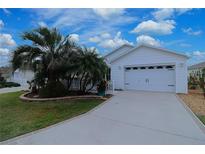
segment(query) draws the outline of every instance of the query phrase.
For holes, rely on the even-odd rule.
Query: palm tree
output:
[[[104,59],[97,54],[96,49],[94,49],[83,47],[80,51],[80,64],[78,70],[78,75],[80,79],[80,91],[84,93],[89,91],[90,90],[101,80],[105,77],[105,73],[107,72],[107,66],[105,62],[104,63]],[[88,85],[90,85],[90,88],[88,88]]]
[[[69,35],[65,37],[64,37],[60,34],[56,28],[50,29],[46,27],[40,27],[40,28],[32,30],[33,31],[23,33],[22,37],[24,41],[25,40],[31,41],[31,44],[27,45],[22,45],[17,48],[14,52],[14,54],[12,60],[13,71],[20,68],[23,69],[27,69],[27,68],[31,69],[35,72],[36,78],[37,79],[41,79],[41,86],[43,86],[47,83],[51,81],[51,82],[55,82],[59,81],[61,74],[65,69],[66,68],[62,67],[63,63],[63,59],[62,55],[63,55],[70,50],[75,47],[75,44],[70,41],[69,39]]]
[[[82,48],[70,40],[70,36],[63,37],[56,28],[50,29],[45,27],[41,27],[32,31],[23,33],[22,38],[31,42],[30,44],[26,45],[22,45],[17,48],[14,52],[12,60],[13,72],[17,69],[32,69],[35,74],[34,82],[41,96],[41,91],[45,90],[45,97],[50,97],[54,96],[57,91],[61,95],[61,90],[58,90],[57,87],[62,87],[62,80],[67,80],[67,90],[69,90],[74,78],[77,77],[80,79],[80,83],[79,90],[84,93],[88,91],[94,87],[98,82],[104,78],[107,68],[107,66],[104,61],[102,57],[97,54],[95,49],[85,48],[87,47]],[[90,85],[90,87],[87,86]]]

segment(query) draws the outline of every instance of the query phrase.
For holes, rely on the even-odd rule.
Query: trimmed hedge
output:
[[[22,86],[18,83],[12,82],[0,82],[0,88],[13,87],[17,87]]]

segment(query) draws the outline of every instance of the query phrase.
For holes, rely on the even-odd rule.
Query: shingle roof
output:
[[[195,64],[187,68],[190,69],[194,69],[205,68],[205,62],[200,62],[202,63]]]

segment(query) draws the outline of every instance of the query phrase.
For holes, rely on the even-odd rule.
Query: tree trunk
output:
[[[80,91],[82,91],[82,81],[86,72],[84,72],[81,77],[80,82]]]

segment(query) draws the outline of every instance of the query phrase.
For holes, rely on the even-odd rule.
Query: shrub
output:
[[[43,98],[59,97],[65,96],[67,93],[65,86],[60,82],[52,81],[54,82],[48,82],[45,87],[41,88],[40,88],[39,92],[39,96]]]
[[[201,74],[199,76],[199,85],[203,92],[204,97],[205,99],[205,67],[201,72]]]
[[[198,86],[197,79],[195,76],[191,75],[190,76],[188,81],[188,85],[189,89],[197,89],[197,84]]]
[[[107,86],[107,81],[103,80],[97,85],[98,96],[99,95],[103,95],[104,97],[105,93]]]
[[[6,82],[5,85],[7,87],[17,87],[22,86],[18,83],[12,82]]]
[[[12,82],[0,82],[0,88],[13,87],[17,87],[22,86],[18,83]]]

